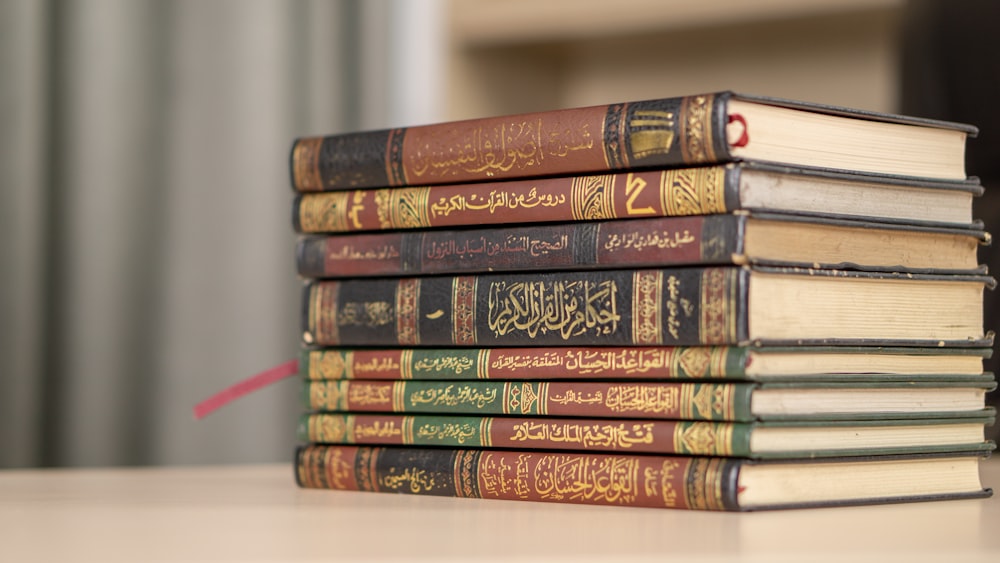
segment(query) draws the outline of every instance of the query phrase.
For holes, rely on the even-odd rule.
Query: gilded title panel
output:
[[[674,141],[676,124],[674,112],[655,110],[637,110],[632,113],[629,123],[631,160],[643,159],[655,156],[669,154]]]
[[[568,280],[513,281],[501,280],[490,282],[488,289],[488,327],[497,337],[520,332],[533,339],[538,334],[556,333],[564,340],[587,333],[595,335],[614,334],[621,318],[617,310],[618,288],[614,280],[595,281],[587,279]]]

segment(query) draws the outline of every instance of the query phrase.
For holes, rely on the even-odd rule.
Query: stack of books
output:
[[[306,409],[295,464],[303,487],[632,506],[735,510],[891,502],[986,496],[977,465],[995,446],[983,436],[995,413],[984,402],[995,378],[982,370],[993,336],[983,329],[983,292],[994,284],[977,260],[977,249],[990,238],[973,216],[973,201],[983,188],[963,168],[969,126],[724,92],[295,140],[291,155],[298,270],[306,280],[302,304]]]

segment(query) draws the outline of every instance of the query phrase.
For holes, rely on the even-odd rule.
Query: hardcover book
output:
[[[662,382],[602,381],[431,381],[325,380],[304,382],[304,398],[308,409],[315,411],[450,414],[474,414],[616,418],[642,418],[747,422],[761,420],[853,419],[926,418],[982,415],[986,411],[985,394],[996,386],[995,381],[970,381],[926,382],[812,383]]]
[[[517,273],[315,281],[304,286],[302,323],[304,342],[318,346],[493,347],[554,346],[793,345],[818,344],[988,347],[993,337],[983,331],[983,292],[994,280],[981,276],[900,274],[771,268],[709,267],[542,273]]]
[[[899,381],[992,379],[992,374],[983,373],[983,360],[991,354],[990,348],[963,348],[813,347],[805,346],[781,347],[696,346],[686,347],[645,346],[640,347],[566,347],[488,348],[332,348],[304,349],[300,354],[299,371],[308,380],[561,380],[662,380],[833,381]]]
[[[764,458],[803,458],[969,451],[991,452],[995,444],[984,439],[984,426],[992,423],[993,417],[914,420],[826,421],[809,423],[804,421],[752,423],[637,419],[554,418],[550,417],[408,415],[326,412],[302,415],[297,435],[302,443],[521,449],[537,449]]]
[[[293,227],[300,233],[322,233],[478,225],[597,220],[717,214],[739,211],[780,212],[822,217],[849,218],[911,224],[928,224],[966,227],[973,223],[973,199],[984,191],[977,178],[948,182],[934,182],[892,177],[826,172],[749,163],[733,163],[728,165],[624,172],[615,174],[550,177],[475,183],[297,193],[293,205]]]
[[[307,488],[364,491],[457,497],[645,507],[728,511],[987,497],[993,492],[983,488],[979,475],[980,454],[965,454],[765,461],[721,457],[583,453],[546,450],[511,450],[336,446],[312,445],[298,448],[295,463],[297,484]]]
[[[433,124],[413,127],[296,139],[290,154],[291,182],[296,191],[314,191],[463,182],[707,164],[733,160],[753,160],[801,166],[947,180],[965,180],[964,154],[967,137],[978,131],[972,126],[720,91],[716,93]]]
[[[978,264],[977,251],[989,239],[982,230],[934,228],[770,214],[751,215],[739,214],[561,223],[502,228],[433,229],[302,237],[297,246],[297,270],[302,277],[329,278],[513,271],[680,266],[707,264],[751,264],[879,271],[984,274],[987,268]]]

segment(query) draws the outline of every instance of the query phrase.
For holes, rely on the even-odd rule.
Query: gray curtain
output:
[[[193,420],[192,406],[218,389],[297,355],[299,282],[294,272],[287,157],[294,136],[385,126],[392,120],[391,101],[371,94],[391,86],[389,47],[399,2],[229,0],[160,2],[149,0],[10,0],[0,3],[0,362],[0,467],[273,461],[291,460],[299,403],[297,382],[290,379],[233,404],[201,421]],[[410,114],[394,116],[399,121],[436,117]]]

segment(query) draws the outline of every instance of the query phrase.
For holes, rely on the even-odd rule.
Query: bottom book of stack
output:
[[[986,407],[985,394],[996,386],[993,375],[981,372],[982,349],[670,347],[624,348],[443,349],[316,349],[305,351],[301,362],[307,408],[300,425],[295,477],[302,487],[479,498],[711,510],[749,510],[983,497],[992,494],[980,481],[979,466],[995,446],[983,437],[985,427],[994,422],[995,410]]]

